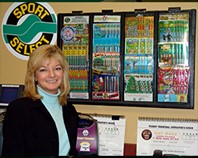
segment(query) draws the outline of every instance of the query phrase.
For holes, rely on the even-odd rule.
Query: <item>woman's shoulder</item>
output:
[[[12,101],[11,101],[9,105],[17,104],[21,104],[20,105],[24,103],[30,102],[34,101],[30,98],[26,97],[21,97],[16,99]]]
[[[9,103],[8,108],[13,108],[11,107],[20,108],[27,107],[27,105],[33,105],[35,101],[32,99],[28,97],[20,97],[22,98],[18,98],[14,100]]]
[[[72,102],[68,101],[67,100],[67,105],[63,106],[64,108],[70,110],[71,111],[75,111],[76,113],[76,109]]]

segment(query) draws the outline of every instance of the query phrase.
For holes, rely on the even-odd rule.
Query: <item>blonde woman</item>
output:
[[[2,155],[11,155],[43,156],[73,156],[77,155],[76,145],[78,118],[78,114],[75,108],[71,103],[67,102],[67,96],[70,86],[69,87],[68,65],[64,56],[60,48],[55,45],[42,45],[33,52],[30,56],[27,65],[27,70],[25,78],[25,82],[24,97],[17,99],[9,104],[4,120],[3,127],[3,144]]]

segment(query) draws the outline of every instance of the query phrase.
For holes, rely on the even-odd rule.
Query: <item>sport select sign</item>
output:
[[[15,56],[23,60],[28,60],[29,56],[32,52],[34,50],[41,45],[46,44],[53,44],[56,42],[57,36],[57,19],[56,15],[54,11],[49,5],[48,3],[32,2],[24,2],[22,3],[13,3],[7,11],[3,19],[2,26],[2,34],[4,42],[8,50]]]

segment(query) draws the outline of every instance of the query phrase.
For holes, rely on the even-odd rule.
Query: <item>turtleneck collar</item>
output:
[[[43,103],[50,104],[52,105],[57,103],[58,101],[58,97],[60,94],[60,89],[58,89],[58,93],[56,94],[51,94],[45,91],[39,86],[37,84],[37,88],[38,92],[43,98],[41,99]]]

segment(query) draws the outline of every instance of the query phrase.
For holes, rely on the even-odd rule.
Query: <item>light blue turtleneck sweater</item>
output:
[[[65,126],[63,119],[62,106],[59,104],[58,97],[60,93],[60,89],[57,94],[52,94],[48,93],[41,88],[42,87],[37,86],[38,92],[43,98],[41,100],[42,102],[45,106],[51,115],[52,117],[55,122],[58,132],[59,140],[59,156],[67,156],[69,152],[70,148],[70,145],[67,132]]]

